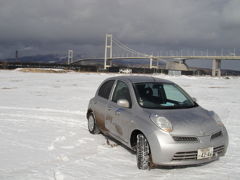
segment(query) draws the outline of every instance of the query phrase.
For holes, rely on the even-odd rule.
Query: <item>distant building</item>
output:
[[[130,74],[132,73],[132,69],[126,68],[121,68],[123,69],[119,69],[119,73]]]
[[[181,76],[182,72],[178,70],[169,70],[168,73],[168,75],[177,76]]]

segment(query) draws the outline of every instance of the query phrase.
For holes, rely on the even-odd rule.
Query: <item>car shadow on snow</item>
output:
[[[207,162],[199,164],[191,165],[186,165],[172,166],[168,166],[156,165],[151,168],[152,169],[160,169],[169,170],[178,169],[182,169],[194,167],[200,167],[214,162],[212,161],[211,162]],[[215,160],[214,161],[215,161],[219,160],[217,159]]]
[[[135,153],[135,151],[131,149],[122,143],[112,137],[109,136],[101,133],[105,138],[106,140],[106,144],[110,146],[111,147],[121,146],[121,147],[125,149],[130,153],[134,155]]]

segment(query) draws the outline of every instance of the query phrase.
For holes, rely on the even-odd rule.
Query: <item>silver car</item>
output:
[[[103,133],[104,135],[112,137],[136,152],[137,162],[138,169],[148,169],[157,165],[173,166],[182,165],[191,165],[209,162],[217,159],[226,153],[228,145],[228,134],[226,129],[219,117],[216,113],[204,109],[196,103],[195,99],[190,97],[185,91],[173,82],[166,80],[157,78],[141,76],[121,76],[109,78],[105,80],[98,89],[95,96],[90,100],[87,113],[88,127],[90,133],[94,134]]]

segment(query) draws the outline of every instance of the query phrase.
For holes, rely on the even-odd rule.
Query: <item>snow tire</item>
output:
[[[136,154],[137,162],[137,166],[138,168],[143,170],[150,169],[150,148],[147,140],[143,134],[138,134],[137,137]]]
[[[99,134],[100,132],[100,131],[96,123],[96,121],[94,117],[93,113],[90,113],[88,117],[88,129],[91,134]]]

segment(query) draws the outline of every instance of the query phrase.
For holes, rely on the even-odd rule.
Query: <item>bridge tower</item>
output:
[[[113,46],[112,39],[112,34],[106,34],[105,47],[105,52],[104,65],[104,69],[107,69],[107,67],[111,67],[111,62],[109,65],[108,63],[108,59],[112,59],[112,44]]]
[[[19,55],[18,50],[16,50],[15,55],[16,62],[18,62],[18,58],[19,60],[18,55]]]
[[[72,63],[73,63],[73,50],[68,50],[68,65]]]

